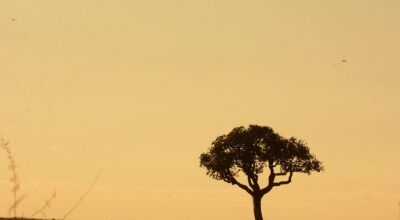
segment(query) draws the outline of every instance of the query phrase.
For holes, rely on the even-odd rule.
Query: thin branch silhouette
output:
[[[31,219],[33,217],[40,213],[41,214],[44,216],[46,216],[45,214],[45,210],[49,208],[51,208],[51,203],[55,198],[57,194],[56,195],[56,191],[55,189],[52,195],[49,199],[45,200],[45,202],[43,206],[41,207],[31,215],[30,216]]]
[[[15,160],[11,152],[11,150],[9,146],[9,141],[6,141],[4,138],[0,137],[0,147],[2,148],[6,151],[7,157],[9,161],[9,165],[8,168],[11,173],[11,175],[10,179],[9,179],[13,186],[12,185],[11,191],[13,195],[13,204],[10,206],[9,211],[9,216],[13,211],[13,215],[15,219],[17,215],[17,206],[26,198],[26,194],[18,198],[18,192],[20,189],[20,180],[17,173],[17,165]]]
[[[8,211],[8,214],[9,216],[14,209],[14,218],[16,218],[16,211],[15,211],[17,206],[28,196],[26,195],[22,195],[22,196],[15,200],[14,204],[12,204]]]
[[[103,171],[101,170],[97,175],[92,183],[87,190],[79,199],[72,207],[61,219],[62,220],[66,219],[81,203],[87,196],[91,191],[97,182],[101,175]]]

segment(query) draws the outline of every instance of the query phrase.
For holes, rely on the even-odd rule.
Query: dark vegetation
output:
[[[311,153],[309,148],[305,142],[294,137],[288,138],[282,137],[271,128],[267,126],[250,125],[247,129],[243,126],[234,128],[230,133],[217,137],[207,152],[200,155],[200,166],[207,170],[207,175],[217,180],[221,180],[228,183],[238,186],[252,196],[253,200],[253,208],[255,220],[263,220],[261,205],[262,197],[278,186],[286,185],[291,183],[295,173],[302,173],[310,175],[313,172],[319,172],[324,170],[321,162]],[[50,199],[46,200],[43,206],[34,212],[28,217],[19,217],[17,214],[17,208],[26,197],[25,195],[20,195],[20,181],[17,172],[17,165],[9,147],[9,143],[0,137],[0,146],[6,153],[9,164],[8,168],[11,174],[10,181],[12,186],[11,190],[13,197],[13,202],[8,211],[8,215],[13,217],[0,217],[0,220],[56,220],[46,218],[45,211],[51,207],[52,200],[56,197],[55,191]],[[100,172],[88,189],[71,208],[60,220],[67,218],[89,193],[96,183],[101,173]],[[39,214],[43,215],[44,219],[33,218]],[[260,181],[268,183],[264,186],[260,185]],[[262,176],[267,169],[266,175]],[[247,184],[243,183],[245,180]]]
[[[318,172],[323,171],[322,163],[312,154],[305,142],[293,137],[289,138],[285,138],[274,132],[272,128],[265,126],[251,125],[247,128],[243,127],[236,127],[228,134],[217,137],[207,152],[200,155],[200,166],[207,170],[207,175],[217,180],[221,180],[231,184],[236,185],[252,196],[255,220],[262,220],[261,201],[264,195],[270,192],[273,188],[291,183],[292,182],[294,173],[304,173],[309,175],[313,171]],[[260,186],[259,181],[261,181],[264,170],[268,170],[268,175],[263,178],[267,181],[267,186]],[[247,184],[241,183],[239,177],[241,173],[247,181]]]
[[[8,215],[14,217],[3,218],[5,217],[0,217],[0,220],[12,220],[10,219],[17,220],[45,220],[43,219],[35,219],[34,216],[40,214],[44,217],[46,216],[45,211],[51,207],[51,203],[57,195],[55,191],[49,199],[45,200],[44,204],[38,209],[31,214],[29,218],[21,217],[17,217],[17,208],[27,196],[25,194],[19,195],[20,188],[21,184],[17,171],[17,164],[11,152],[11,148],[9,146],[9,142],[0,137],[0,147],[6,152],[7,158],[9,162],[8,169],[12,175],[9,180],[12,186],[10,190],[13,196],[13,202],[8,210]]]
[[[18,218],[18,217],[16,218],[12,217],[8,218],[4,218],[0,217],[0,220],[56,220],[54,219],[44,219],[30,218]]]
[[[44,204],[27,217],[17,216],[17,208],[26,197],[26,195],[19,195],[20,187],[21,186],[19,177],[17,171],[17,164],[11,152],[11,148],[9,146],[9,142],[0,137],[0,147],[6,152],[7,158],[9,162],[8,168],[11,174],[10,180],[11,186],[12,184],[11,192],[13,196],[13,202],[8,210],[8,215],[13,217],[0,217],[0,220],[55,220],[54,218],[50,219],[46,218],[46,213],[47,209],[51,208],[51,202],[55,199],[56,195],[56,190],[49,199],[45,200]],[[97,182],[102,172],[100,171],[98,175],[97,175],[92,183],[87,190],[78,200],[67,212],[60,220],[63,220],[67,218],[81,203],[91,191]],[[40,214],[44,218],[33,218]]]

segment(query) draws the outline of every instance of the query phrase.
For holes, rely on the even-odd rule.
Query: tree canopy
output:
[[[316,159],[305,142],[294,137],[288,138],[282,137],[271,128],[267,126],[250,125],[247,129],[243,126],[234,128],[229,134],[217,137],[207,152],[200,155],[200,166],[205,168],[209,176],[215,179],[224,181],[233,185],[237,185],[253,196],[257,195],[261,196],[269,192],[273,187],[288,184],[292,181],[293,173],[301,173],[310,174],[314,171],[319,172],[323,170],[322,163]],[[269,171],[268,182],[265,187],[260,187],[258,183],[259,174],[263,173],[266,168]],[[237,178],[240,172],[244,173],[247,177],[248,185],[239,182]],[[277,176],[284,176],[288,179],[277,181]]]

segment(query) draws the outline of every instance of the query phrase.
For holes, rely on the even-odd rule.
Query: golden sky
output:
[[[253,219],[251,199],[245,192],[237,187],[210,179],[199,166],[198,156],[207,149],[216,137],[229,132],[233,127],[250,124],[269,125],[285,137],[295,136],[306,141],[327,169],[324,173],[309,176],[295,175],[292,184],[275,189],[262,200],[265,220],[281,219],[327,220],[348,219],[357,220],[398,219],[398,203],[400,199],[400,97],[400,1],[396,0],[278,0],[231,1],[225,0],[168,0],[129,1],[79,0],[0,0],[0,134],[11,142],[10,146],[19,166],[18,170],[22,183],[21,192],[28,196],[18,209],[19,214],[30,215],[56,188],[58,193],[47,216],[61,217],[85,191],[99,170],[104,170],[102,177],[87,198],[69,218],[73,220],[99,219],[186,220]],[[0,215],[6,215],[12,199],[9,188],[6,154],[0,157]]]

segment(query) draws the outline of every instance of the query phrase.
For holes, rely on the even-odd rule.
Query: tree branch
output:
[[[250,176],[246,174],[247,176],[248,182],[254,193],[256,193],[260,191],[260,187],[258,183],[258,176],[257,174],[253,174]]]
[[[270,172],[268,179],[268,185],[264,188],[261,190],[262,195],[263,195],[267,193],[272,190],[273,186],[274,186],[275,174],[274,168],[275,166],[273,162],[269,160],[268,165]]]
[[[287,184],[291,183],[292,178],[293,174],[293,173],[291,170],[288,178],[288,180],[284,181],[276,182],[278,183],[273,183],[273,186],[278,186]]]
[[[276,176],[283,176],[287,175],[287,172],[282,172],[278,173],[275,173]]]
[[[243,189],[248,193],[251,195],[253,195],[253,191],[247,186],[241,183],[234,178],[232,176],[232,183],[239,186],[239,187]]]
[[[247,176],[248,183],[250,187],[254,189],[254,183],[253,183],[251,178],[249,177],[251,176]]]

